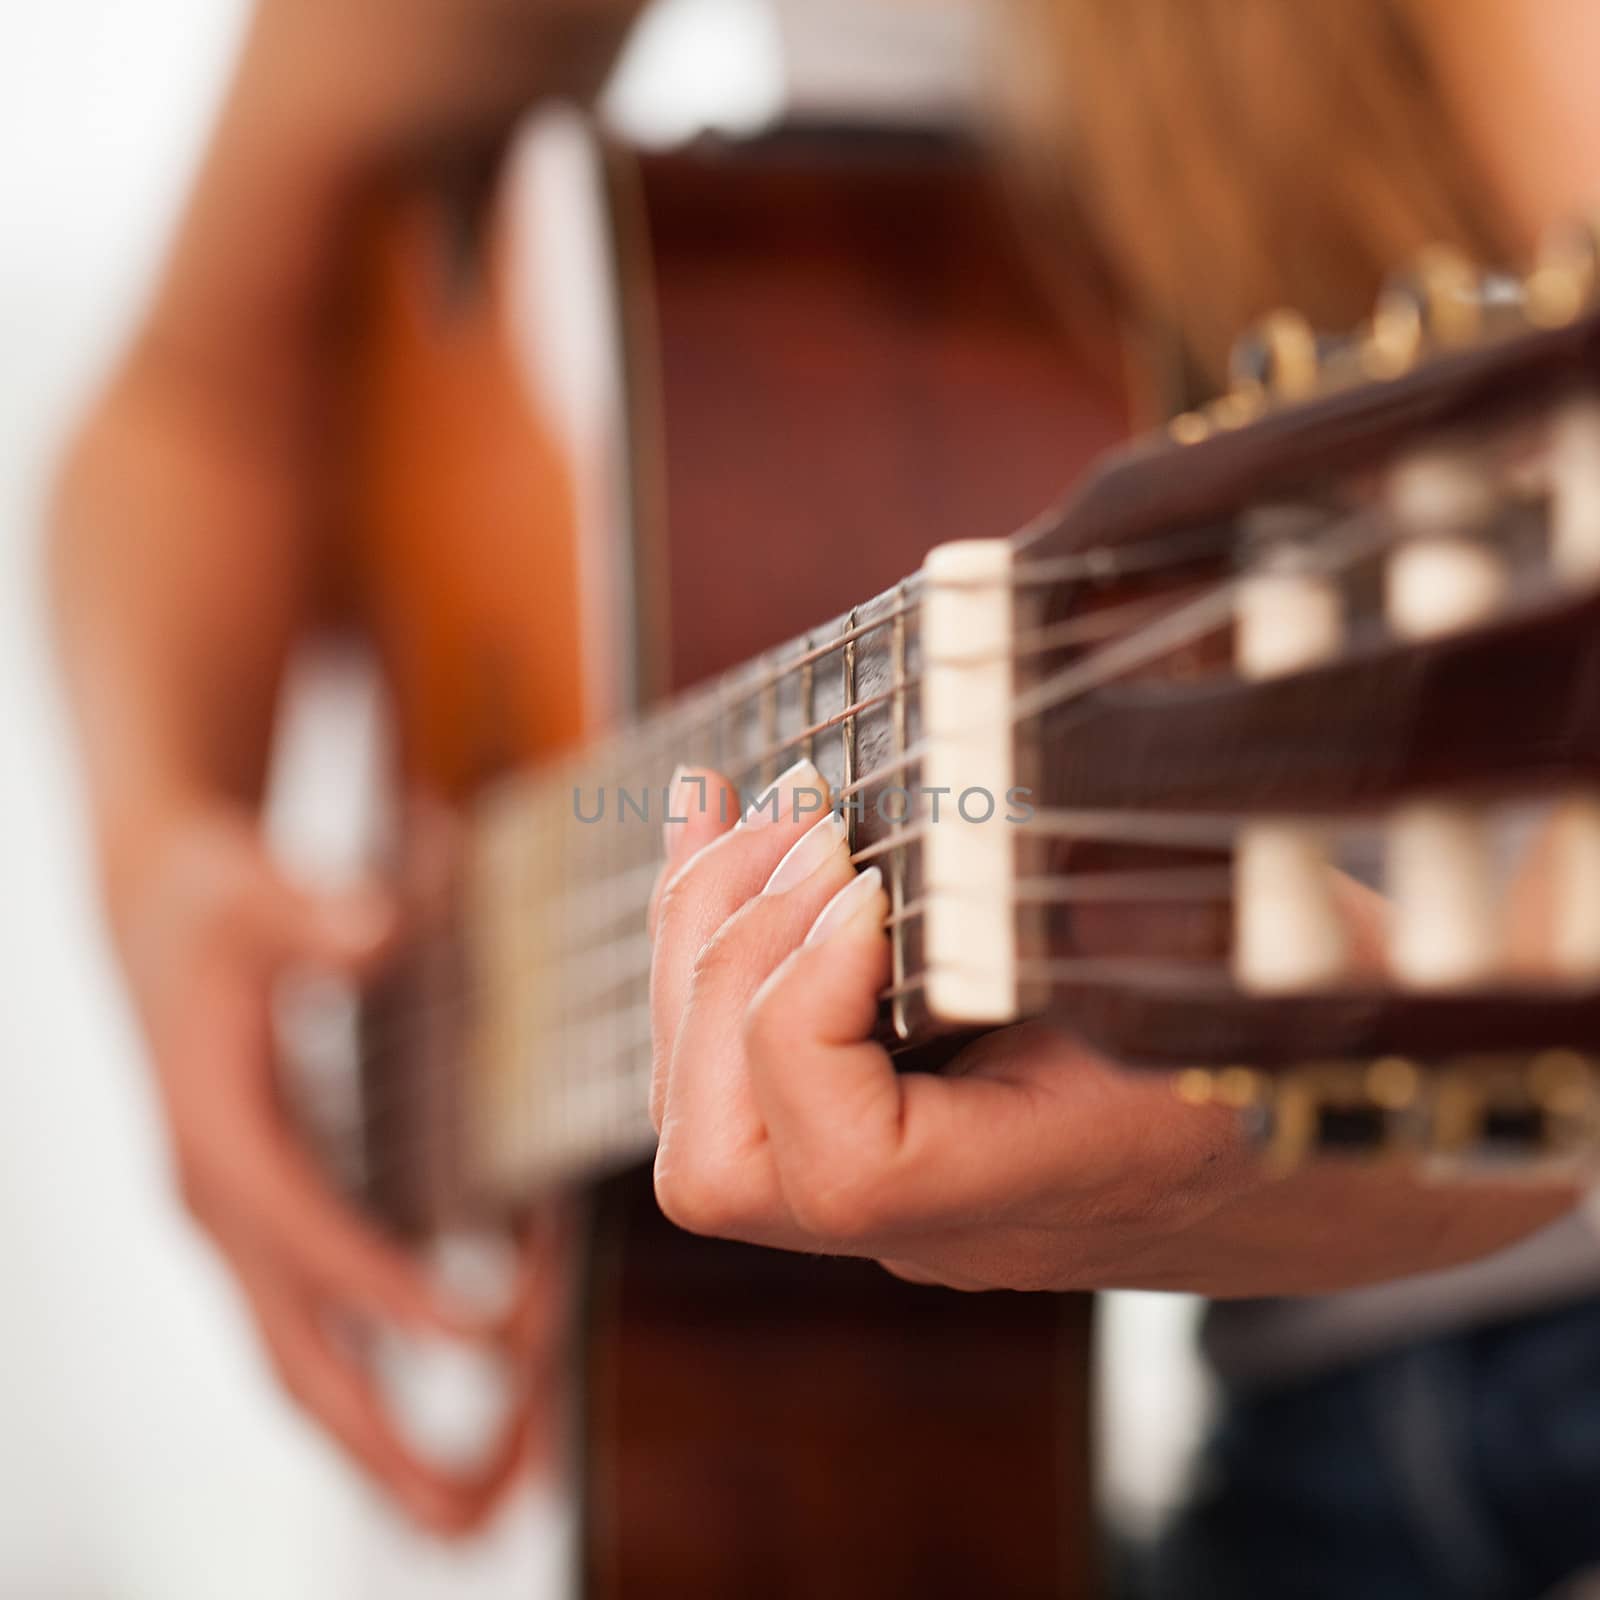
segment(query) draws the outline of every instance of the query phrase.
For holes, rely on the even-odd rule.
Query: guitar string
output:
[[[604,1018],[586,1021],[565,1015],[553,1021],[547,1036],[566,1058],[572,1058],[572,1037],[604,1033],[606,1046],[587,1065],[583,1077],[569,1078],[561,1091],[544,1096],[546,1114],[570,1100],[574,1093],[592,1102],[613,1094],[605,1119],[612,1124],[628,1116],[626,1105],[648,1080],[648,1062],[641,1054],[649,1043],[648,1034],[622,1041],[614,1036],[618,1023]],[[1040,900],[1105,899],[1117,904],[1140,903],[1162,904],[1195,903],[1199,897],[1193,871],[1151,872],[1142,888],[1133,886],[1131,874],[1127,887],[1105,894],[1116,875],[1100,872],[1058,876],[1040,880],[1037,895],[1024,884],[1011,903],[1033,903]],[[416,1102],[415,1085],[397,1085],[394,1095],[369,1095],[362,1109],[362,1132],[369,1138],[392,1131],[394,1115]],[[1217,904],[1224,903],[1232,883],[1225,869],[1208,876],[1204,897]],[[610,986],[619,994],[637,984],[637,1010],[645,1001],[644,985],[649,969],[642,965],[631,974],[632,984],[620,978]],[[552,1135],[557,1145],[571,1141],[569,1127]],[[381,1176],[384,1159],[367,1162],[372,1176]],[[545,974],[548,983],[559,986],[559,974]],[[906,909],[913,918],[922,909],[914,904]],[[892,992],[915,993],[915,984]],[[573,1114],[569,1108],[562,1112],[569,1124]],[[581,962],[592,959],[586,952],[577,957]],[[448,1137],[452,1129],[434,1127]]]
[[[1172,536],[1149,547],[1133,546],[1126,551],[1100,550],[1018,566],[1003,579],[931,580],[918,573],[848,614],[846,630],[810,645],[816,630],[757,658],[755,667],[798,643],[804,646],[799,655],[785,658],[746,682],[744,676],[752,667],[736,668],[674,702],[609,730],[561,765],[597,765],[599,756],[624,745],[648,747],[650,734],[680,742],[720,730],[733,712],[749,707],[759,708],[761,699],[847,647],[903,619],[916,616],[924,603],[922,596],[934,590],[993,593],[997,589],[1028,590],[1083,583],[1104,584],[1117,578],[1197,563],[1203,550],[1215,556],[1212,537],[1203,542]],[[895,603],[889,611],[850,624],[849,620],[894,596]],[[683,729],[680,719],[706,710],[706,714]],[[1051,647],[1047,641],[1034,643],[1036,649]]]
[[[939,894],[1011,906],[1062,904],[1174,904],[1226,899],[1232,882],[1225,868],[1178,866],[1122,872],[1103,869],[1039,873],[1018,880],[1003,892],[923,884],[921,897],[884,922],[888,928],[916,920],[928,898]],[[1030,822],[1015,824],[1020,834],[1089,842],[1114,842],[1203,850],[1227,845],[1235,827],[1249,818],[1197,813],[1133,817],[1117,812],[1081,811],[1042,811]],[[638,925],[643,906],[632,906],[608,919],[602,931],[616,928],[618,937],[586,945],[565,941],[557,959],[536,961],[526,969],[544,976],[567,969],[588,970],[619,951],[645,953],[649,936]],[[902,830],[851,855],[857,868],[887,850],[909,848],[925,839],[925,829]],[[434,1013],[420,1003],[407,1014],[418,1019]],[[574,997],[563,981],[562,997],[570,1002]],[[625,968],[616,981],[625,982],[629,974]],[[595,998],[579,990],[578,999]],[[646,960],[639,974],[649,972]]]
[[[1230,599],[1238,580],[1230,578],[1190,603],[1169,610],[1132,636],[1098,651],[1040,686],[1047,692],[1029,696],[1026,709],[1018,708],[1015,720],[1039,714],[1152,661],[1195,636],[1213,631],[1232,610],[1222,606],[1223,599]],[[913,750],[898,760],[875,769],[841,790],[841,796],[858,791],[920,758],[921,750]],[[839,639],[817,649],[817,659],[823,659],[848,641]],[[856,638],[893,620],[888,616],[858,627]],[[1346,562],[1365,553],[1360,543],[1347,540]],[[1064,575],[1056,571],[1047,579],[1027,575],[1026,581],[1063,582]],[[592,963],[603,952],[604,946],[581,952]],[[455,996],[458,1005],[470,1004],[473,994]],[[892,839],[870,848],[895,848],[899,842]],[[1162,819],[1163,824],[1181,821],[1181,813]],[[805,739],[803,733],[782,748],[791,748]],[[366,1055],[364,1065],[374,1065],[375,1056]],[[1330,557],[1325,561],[1330,570],[1337,564]],[[916,608],[908,606],[902,609],[908,615]],[[1354,519],[1358,529],[1364,519]]]
[[[543,1104],[549,1120],[522,1129],[519,1157],[524,1163],[523,1174],[542,1187],[560,1167],[581,1168],[583,1155],[645,1154],[655,1140],[645,1111],[652,1072],[648,1006],[641,1003],[609,1018],[594,1019],[566,1032],[622,1034],[629,1022],[639,1025],[630,1037],[605,1039],[606,1052],[595,1058],[598,1068],[577,1081],[583,1091],[580,1098],[555,1096]],[[1023,960],[1007,971],[1022,983],[1047,986],[1073,982],[1175,984],[1190,989],[1216,980],[1217,970],[1212,964],[1132,956],[1106,957],[1089,956]],[[347,1134],[351,1165],[360,1165],[363,1181],[374,1184],[415,1163],[416,1149],[431,1146],[439,1137],[458,1138],[473,1119],[462,1095],[453,1092],[447,1102],[452,1114],[447,1122],[386,1128],[385,1146],[374,1159],[366,1154],[360,1135],[373,1132],[370,1122]],[[940,971],[983,972],[965,963],[959,967],[933,965],[883,993],[881,1000],[917,995]],[[585,1099],[601,1108],[594,1120],[584,1125],[580,1108]]]
[[[1102,664],[1101,678],[1115,678],[1138,664],[1143,664],[1198,632],[1205,632],[1213,627],[1217,617],[1202,606],[1189,605],[1174,613],[1168,613],[1142,633],[1149,634],[1162,633],[1162,645],[1151,645],[1139,654],[1138,662],[1124,661],[1120,656]],[[887,763],[840,791],[840,797],[859,791],[891,770],[899,770],[920,758],[921,750],[912,750],[898,762]],[[912,842],[909,837],[890,836],[858,854],[858,859]],[[605,955],[605,945],[576,951],[576,958],[587,963],[594,963]],[[451,1001],[455,1005],[468,1005],[474,996],[470,990],[466,995],[456,994]],[[1178,637],[1168,637],[1174,620],[1179,622]],[[1072,688],[1069,693],[1081,693],[1089,685],[1085,682]],[[1101,650],[1091,661],[1113,653],[1109,650]],[[1232,593],[1232,580],[1218,588]],[[386,1045],[395,1046],[398,1041],[391,1035]],[[1179,819],[1166,817],[1168,824]]]
[[[992,652],[963,659],[963,666],[1023,661],[1038,653],[1095,642],[1130,617],[1148,618],[1153,611],[1170,612],[1172,603],[1161,605],[1147,598],[1033,631],[1011,652]],[[896,681],[891,688],[858,700],[826,718],[800,728],[779,742],[743,757],[736,775],[750,780],[737,787],[753,790],[761,772],[778,758],[877,707],[888,704],[922,683],[922,674],[913,674]],[[656,859],[624,868],[612,878],[591,879],[580,889],[567,890],[555,897],[555,904],[599,898],[609,891],[618,880],[628,880],[648,871],[652,883],[660,861]],[[839,790],[836,799],[849,799],[894,772],[888,765],[877,767],[854,783]],[[654,798],[659,789],[664,804],[670,801],[668,781],[636,787],[629,804],[637,812],[636,798],[642,794]],[[556,788],[555,775],[540,774],[533,781],[546,790]],[[669,819],[676,824],[689,821],[687,817]],[[903,752],[901,759],[909,761],[912,752]],[[573,787],[581,795],[583,785]]]
[[[834,797],[836,803],[850,800],[887,776],[898,775],[922,759],[923,749],[916,745],[894,760],[882,763],[852,783],[840,786]],[[659,860],[627,866],[611,878],[591,881],[576,891],[564,891],[563,896],[595,901],[604,899],[615,883],[639,878],[653,883],[655,874],[659,872]],[[920,830],[918,826],[896,827],[888,835],[854,853],[851,861],[859,867],[881,855],[916,842]],[[584,960],[593,961],[603,958],[607,945],[587,946],[578,953]],[[450,1004],[469,1005],[475,997],[474,989],[451,996]],[[734,776],[753,776],[757,765],[752,759]],[[799,730],[788,743],[789,749],[805,742],[806,730]],[[645,909],[642,902],[635,907],[628,908],[621,914],[636,918]],[[433,935],[435,939],[450,939],[452,930],[446,928]],[[1117,674],[1126,669],[1114,663],[1111,672]],[[1168,648],[1185,640],[1171,641]],[[1174,615],[1169,611],[1162,622]],[[1196,624],[1192,621],[1187,626],[1192,630]]]
[[[1233,884],[1226,868],[1176,868],[1169,870],[1115,872],[1103,870],[1039,875],[1018,881],[1002,900],[1010,907],[1074,904],[1159,906],[1225,904]],[[543,987],[559,994],[568,1013],[556,1021],[552,1032],[563,1034],[572,1009],[623,994],[649,976],[651,945],[647,935],[637,931],[631,936],[632,954],[642,957],[635,965],[607,973],[605,981],[587,992],[572,992],[563,973],[566,969],[586,970],[594,965],[586,950],[566,954],[554,962],[535,964],[529,972]],[[885,920],[886,928],[918,921],[924,913],[928,895],[935,892],[994,904],[995,896],[972,889],[941,889],[930,884],[921,898]],[[368,1122],[378,1121],[396,1108],[394,1096],[384,1094],[380,1086],[368,1099]]]
[[[662,865],[658,855],[647,860],[628,865],[610,877],[589,880],[580,888],[564,889],[541,900],[541,910],[564,910],[569,919],[585,905],[604,901],[619,893],[625,898],[642,886],[637,904],[627,905],[611,920],[628,923],[631,933]],[[1003,660],[1024,659],[1036,651],[1097,640],[1112,623],[1172,610],[1172,600],[1162,595],[1111,607],[1040,630],[1025,639],[1013,656],[999,653],[981,659]],[[735,774],[750,788],[774,753],[791,752],[825,729],[846,722],[852,711],[890,700],[921,681],[915,674],[897,686],[818,723],[798,729],[780,744],[748,756]],[[916,828],[902,826],[903,819],[881,818],[895,824],[893,832],[880,841],[857,852],[853,860],[859,866],[915,840]],[[892,771],[884,764],[838,792],[836,800],[847,801]],[[423,953],[427,944],[452,937],[447,927],[422,936],[410,946],[412,955]],[[920,759],[920,751],[905,753],[895,770],[902,771]],[[585,959],[604,955],[604,946],[585,946]],[[544,787],[555,786],[551,778]]]
[[[1132,639],[1103,648],[1080,665],[1090,670],[1057,680],[1049,702],[1034,713],[1075,699],[1101,683],[1112,681],[1209,632],[1232,614],[1232,598],[1238,580],[1229,579],[1189,603],[1170,609]],[[1097,834],[1151,843],[1173,843],[1176,834],[1189,844],[1221,844],[1248,815],[1204,816],[1182,812],[1147,818],[1111,812],[1054,812],[1038,815],[1032,823],[1019,825],[1052,836],[1082,838]],[[648,1046],[648,1036],[631,1041],[601,1059],[579,1083],[589,1083],[588,1098],[597,1100],[609,1092],[612,1117],[619,1107],[626,1123],[628,1101],[648,1080],[647,1063],[634,1058]],[[840,799],[922,758],[920,749],[913,749],[895,762],[885,764],[839,791]],[[852,857],[859,864],[865,857],[915,842],[914,830],[898,830]],[[929,969],[884,994],[883,999],[916,992],[927,980]],[[1364,553],[1359,540],[1350,539],[1346,555],[1354,560]],[[561,1092],[545,1097],[547,1112],[554,1105],[560,1113]],[[573,1079],[564,1084],[569,1121]],[[593,961],[602,947],[579,953],[584,960]],[[1059,964],[1051,970],[1058,976],[1073,969]],[[1171,892],[1151,898],[1171,900]]]

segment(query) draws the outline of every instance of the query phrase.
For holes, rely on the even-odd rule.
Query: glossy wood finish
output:
[[[646,160],[642,170],[659,360],[665,563],[672,615],[668,689],[689,686],[840,612],[914,568],[934,542],[1007,531],[1045,507],[1119,429],[1117,403],[1064,347],[1028,277],[997,191],[967,155],[913,139],[842,150],[829,139],[793,136],[766,144]],[[584,1364],[587,1593],[610,1600],[669,1600],[675,1596],[1044,1596],[1094,1593],[1094,1539],[1087,1487],[1087,1303],[1050,1297],[956,1298],[898,1283],[870,1266],[792,1257],[693,1240],[665,1226],[642,1185],[611,1190],[600,1213]]]
[[[1551,329],[1531,326],[1512,308],[1490,319],[1481,339],[1454,349],[1431,350],[1411,369],[1381,381],[1364,372],[1358,355],[1347,358],[1347,379],[1306,401],[1270,409],[1246,427],[1218,428],[1196,443],[1180,444],[1166,433],[1151,435],[1104,459],[1056,518],[1040,524],[1024,541],[1031,556],[1134,544],[1228,523],[1252,505],[1302,497],[1310,486],[1382,458],[1386,450],[1437,438],[1453,429],[1490,424],[1525,412],[1540,400],[1595,381],[1600,373],[1600,307],[1592,304],[1571,322]]]
[[[409,777],[443,796],[461,800],[492,775],[537,754],[572,745],[584,734],[576,523],[571,469],[508,332],[510,252],[502,212],[481,220],[456,189],[398,195],[376,234],[361,299],[364,321],[350,404],[352,575],[356,605],[379,650],[394,701],[402,761]]]
[[[1186,812],[1263,815],[1349,813],[1382,808],[1413,796],[1444,791],[1479,797],[1593,783],[1600,774],[1600,596],[1547,595],[1471,631],[1419,642],[1382,637],[1351,647],[1327,665],[1262,683],[1219,674],[1209,682],[1134,682],[1099,689],[1041,719],[1051,805],[1153,814]]]
[[[707,148],[690,157],[657,157],[644,164],[659,350],[672,627],[670,687],[686,687],[846,610],[912,572],[931,545],[953,539],[1004,535],[1034,519],[1123,431],[1120,400],[1090,374],[1108,353],[1067,351],[1042,296],[1034,289],[992,173],[932,141],[878,136],[841,165],[836,140],[797,133],[754,147]]]
[[[1027,1295],[963,1296],[902,1284],[868,1263],[803,1258],[687,1239],[663,1222],[644,1185],[627,1181],[602,1196],[591,1274],[585,1353],[585,1594],[596,1598],[862,1600],[914,1595],[940,1599],[1095,1595],[1095,1531],[1088,1498],[1088,1298]]]
[[[618,181],[643,203],[622,232],[648,250],[632,313],[641,428],[661,424],[645,483],[640,615],[671,618],[657,661],[661,692],[717,672],[890,584],[939,539],[1004,534],[1045,505],[1120,428],[1117,402],[1057,340],[994,190],[967,155],[914,139],[843,150],[831,139],[653,159]],[[781,1596],[1079,1597],[1096,1593],[1087,1457],[1087,1302],[1046,1296],[967,1297],[904,1286],[871,1266],[765,1253],[692,1239],[665,1225],[641,1176],[598,1195],[579,1358],[583,1592],[607,1600]],[[572,661],[550,619],[574,589],[569,486],[495,345],[501,297],[438,275],[438,239],[414,221],[381,281],[388,328],[364,385],[364,483],[357,581],[391,672],[408,775],[452,793],[574,738]]]

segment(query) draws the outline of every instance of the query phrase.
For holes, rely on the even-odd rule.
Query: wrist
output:
[[[137,942],[139,929],[148,922],[153,905],[170,879],[176,852],[208,834],[237,835],[260,825],[256,814],[233,797],[201,787],[172,783],[134,797],[126,796],[98,818],[95,831],[96,856],[101,894],[114,942],[125,959]]]

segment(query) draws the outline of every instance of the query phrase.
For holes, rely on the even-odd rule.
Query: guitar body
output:
[[[463,800],[502,770],[572,746],[636,703],[703,679],[885,587],[939,541],[1014,529],[1059,496],[1078,469],[1119,431],[1117,404],[1066,351],[1025,269],[996,194],[970,155],[923,140],[779,136],[753,147],[603,158],[569,125],[531,137],[502,184],[486,251],[462,251],[460,219],[440,200],[412,197],[389,219],[370,300],[374,313],[360,373],[353,580],[385,663],[406,777]],[[866,1263],[808,1259],[694,1239],[663,1222],[643,1174],[624,1174],[594,1190],[577,1351],[582,1594],[598,1597],[1080,1596],[1096,1593],[1088,1463],[1088,1301],[1079,1297],[961,1295],[907,1285]],[[560,284],[528,289],[549,267],[551,238],[599,301],[586,366]],[[375,1196],[397,1218],[421,1221],[429,1207],[402,1183]],[[588,216],[558,231],[587,180]]]

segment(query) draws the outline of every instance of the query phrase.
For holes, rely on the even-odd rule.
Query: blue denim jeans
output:
[[[1296,1386],[1231,1396],[1207,1451],[1192,1501],[1156,1554],[1150,1592],[1159,1600],[1531,1600],[1600,1562],[1600,1301],[1590,1300],[1542,1314],[1420,1343]]]

